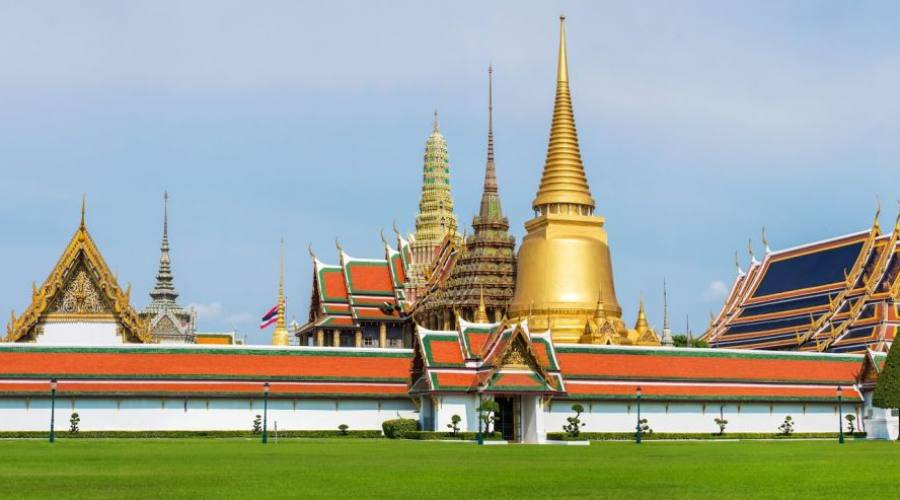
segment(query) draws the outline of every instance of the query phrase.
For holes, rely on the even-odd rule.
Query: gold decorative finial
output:
[[[881,206],[880,197],[876,195],[876,211],[874,219],[873,228],[876,229],[880,229],[879,218],[880,220]]]
[[[437,133],[440,131],[439,130],[438,112],[436,108],[434,111],[434,115],[433,132]]]
[[[86,202],[86,193],[83,193],[83,195],[81,207],[81,214],[80,227],[83,228],[85,227]]]
[[[476,314],[474,320],[475,323],[489,323],[490,321],[487,314],[484,298],[484,289],[482,284],[480,291],[480,297],[479,306]]]
[[[272,341],[273,345],[277,345],[284,346],[289,345],[289,334],[286,326],[285,313],[284,276],[284,242],[282,237],[280,245],[279,280],[278,300],[277,311],[277,319]]]
[[[539,190],[532,206],[536,210],[551,204],[562,204],[586,207],[590,213],[596,205],[588,185],[580,152],[570,93],[566,45],[565,17],[561,15],[556,95],[546,159]]]

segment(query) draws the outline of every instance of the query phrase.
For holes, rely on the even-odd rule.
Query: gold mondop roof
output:
[[[576,204],[593,208],[595,204],[585,174],[580,152],[569,87],[567,63],[565,27],[565,16],[560,16],[560,38],[556,96],[546,160],[539,189],[533,203],[534,208],[555,203]]]

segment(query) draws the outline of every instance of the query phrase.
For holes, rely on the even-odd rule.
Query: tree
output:
[[[717,417],[713,420],[719,428],[720,429],[719,434],[720,435],[724,435],[725,430],[728,423],[728,420],[725,419],[721,417]]]
[[[694,338],[688,339],[687,335],[673,335],[672,338],[674,347],[684,347],[705,348],[710,347],[706,341],[699,338]]]
[[[69,434],[75,434],[79,432],[79,428],[80,418],[79,414],[77,412],[73,412],[70,417],[70,423]]]
[[[346,424],[341,424],[338,426],[339,432],[340,430],[341,435],[347,435],[348,433],[349,426]]]
[[[649,425],[648,420],[647,418],[643,418],[638,421],[641,434],[652,434],[653,432]]]
[[[253,434],[260,434],[262,431],[262,419],[261,415],[256,415],[252,423],[252,430]]]
[[[462,420],[459,415],[454,414],[451,418],[451,422],[445,426],[451,430],[452,434],[455,438],[457,436],[460,430],[459,424]]]
[[[563,429],[569,437],[578,437],[581,430],[586,424],[580,421],[580,414],[584,412],[583,406],[579,404],[575,404],[570,408],[577,414],[573,417],[567,417],[568,424],[563,425]]]
[[[499,416],[498,414],[500,410],[499,403],[493,400],[484,400],[477,409],[480,417],[485,424],[484,433],[487,434],[491,434],[491,423],[499,420]]]
[[[787,436],[791,435],[794,431],[794,424],[793,420],[791,416],[786,416],[784,421],[778,428],[781,434]]]
[[[853,414],[848,414],[844,417],[847,421],[848,430],[851,434],[855,432],[855,422],[856,418]]]
[[[900,348],[896,347],[899,342],[894,342],[888,354],[883,368],[879,376],[873,396],[873,405],[880,408],[893,409],[900,409]],[[898,433],[898,441],[900,441],[900,433]],[[900,418],[900,411],[898,411],[898,418]]]

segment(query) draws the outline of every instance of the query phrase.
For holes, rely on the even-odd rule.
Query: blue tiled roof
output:
[[[844,271],[849,272],[856,260],[863,245],[862,241],[851,244],[827,249],[774,262],[770,264],[764,278],[754,293],[754,297],[762,296],[834,283],[844,280]]]

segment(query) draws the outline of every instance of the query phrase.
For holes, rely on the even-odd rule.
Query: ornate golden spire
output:
[[[285,312],[284,279],[284,247],[282,238],[281,245],[279,277],[279,290],[278,295],[277,318],[276,325],[273,334],[273,345],[285,346],[289,344],[289,334],[286,327]]]
[[[649,323],[647,319],[643,297],[641,297],[639,304],[639,309],[634,329],[640,333],[642,333],[650,329]]]
[[[541,182],[538,192],[533,204],[535,210],[542,206],[554,204],[580,205],[592,211],[595,205],[586,178],[580,152],[569,87],[565,30],[565,16],[560,16],[560,35],[556,95],[547,154]]]
[[[480,295],[479,306],[476,314],[474,320],[475,323],[489,323],[490,321],[488,317],[484,300],[484,287],[482,286],[480,290]]]
[[[86,201],[86,194],[83,194],[83,196],[81,208],[81,216],[80,225],[79,227],[83,229],[85,226]]]

